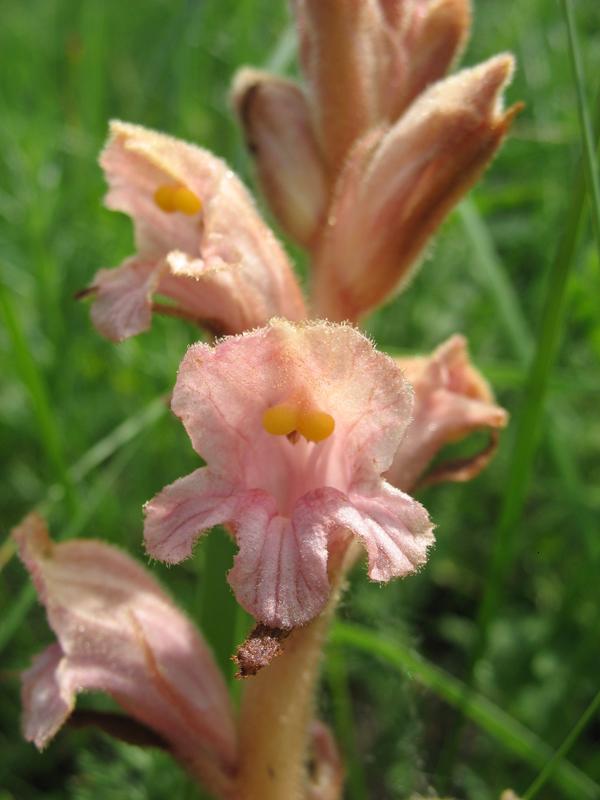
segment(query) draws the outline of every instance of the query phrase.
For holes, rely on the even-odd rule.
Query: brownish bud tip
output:
[[[235,675],[237,679],[250,677],[257,674],[260,670],[270,664],[282,651],[282,643],[290,634],[291,630],[276,628],[271,628],[259,622],[254,628],[246,640],[238,649],[233,659],[239,670]]]
[[[75,292],[73,296],[74,300],[81,300],[87,298],[96,294],[98,290],[98,287],[92,285],[81,289]]]

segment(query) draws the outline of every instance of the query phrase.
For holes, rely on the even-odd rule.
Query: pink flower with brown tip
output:
[[[313,296],[316,313],[333,320],[357,320],[384,302],[407,283],[427,244],[445,217],[480,176],[505,137],[518,107],[502,110],[501,92],[511,77],[514,63],[511,55],[500,55],[472,69],[465,70],[434,85],[417,99],[393,127],[372,132],[355,145],[337,182],[326,225],[314,251],[314,277]]]

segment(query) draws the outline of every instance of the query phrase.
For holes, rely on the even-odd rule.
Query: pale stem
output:
[[[345,575],[355,559],[355,552],[352,546],[335,578],[330,600],[322,613],[310,623],[294,631],[284,643],[282,654],[255,676],[246,680],[240,715],[240,770],[238,778],[239,800],[305,800],[308,792],[307,755],[310,727],[315,715],[315,696],[321,656],[328,630],[343,588]]]

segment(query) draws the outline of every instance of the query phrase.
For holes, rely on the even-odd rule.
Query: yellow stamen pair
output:
[[[157,206],[165,213],[172,213],[178,211],[189,216],[192,216],[200,212],[202,208],[202,203],[199,197],[188,188],[181,184],[165,184],[158,187],[154,194],[154,200]]]
[[[335,426],[335,420],[330,414],[316,410],[308,411],[288,403],[283,403],[268,408],[264,413],[262,419],[263,429],[273,435],[288,436],[296,432],[303,436],[308,442],[319,442],[325,440],[333,433]]]

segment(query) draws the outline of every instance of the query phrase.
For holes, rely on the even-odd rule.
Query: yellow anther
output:
[[[169,184],[158,186],[154,194],[154,201],[159,208],[166,213],[171,213],[175,211],[177,207],[175,201],[175,196],[179,187],[177,185]]]
[[[186,187],[184,186],[180,186],[174,190],[173,199],[176,210],[187,215],[192,216],[200,212],[202,208],[202,203],[199,197]]]
[[[154,194],[154,201],[159,208],[166,213],[171,213],[178,211],[187,215],[192,216],[200,212],[202,208],[202,203],[199,197],[184,185],[178,184],[163,184],[157,188]]]
[[[314,442],[320,442],[327,438],[333,433],[335,426],[335,420],[330,414],[320,411],[307,411],[300,414],[298,419],[297,430],[306,440]]]
[[[298,421],[298,411],[294,406],[284,403],[269,407],[264,413],[262,419],[263,428],[269,433],[275,435],[281,435],[285,436],[290,434],[296,429]]]

